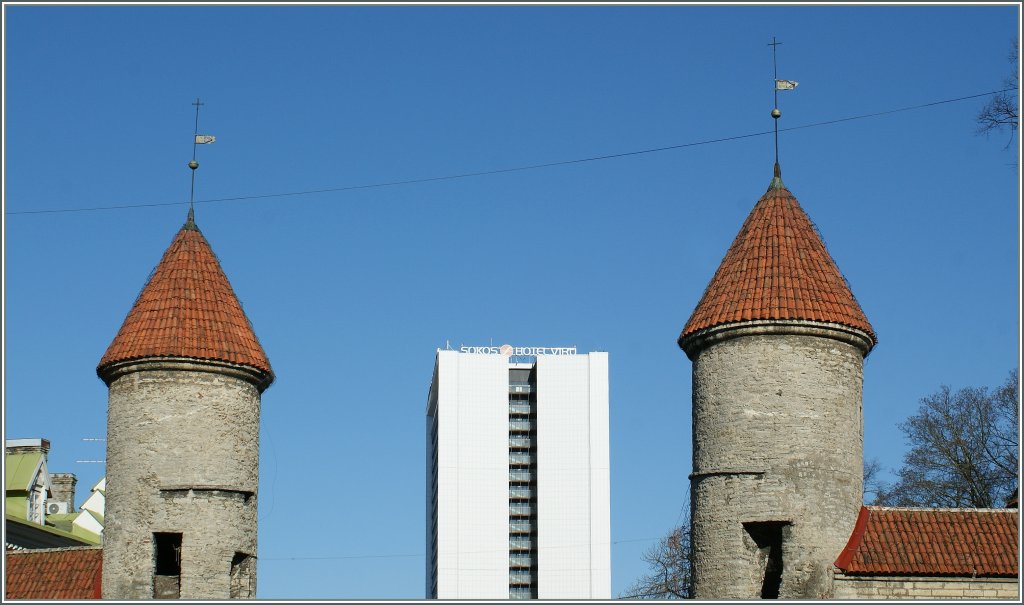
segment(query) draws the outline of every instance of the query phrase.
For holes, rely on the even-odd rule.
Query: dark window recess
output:
[[[236,552],[232,560],[230,575],[230,598],[235,599],[251,599],[255,597],[255,558],[247,553]]]
[[[783,542],[788,535],[789,521],[773,521],[769,522],[756,522],[744,523],[744,528],[757,547],[757,562],[762,580],[760,598],[765,599],[778,599],[783,576]]]
[[[154,550],[154,599],[180,599],[181,552],[182,533],[169,533],[159,532],[153,534]]]

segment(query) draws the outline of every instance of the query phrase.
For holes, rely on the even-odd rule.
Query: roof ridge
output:
[[[43,548],[28,548],[21,550],[9,550],[4,554],[28,554],[62,552],[90,550],[102,550],[102,545],[84,545],[80,546],[74,546]]]
[[[958,507],[906,507],[888,506],[866,505],[869,510],[882,511],[916,511],[939,512],[958,512],[973,513],[977,512],[1017,514],[1017,509],[1007,508],[980,508]]]

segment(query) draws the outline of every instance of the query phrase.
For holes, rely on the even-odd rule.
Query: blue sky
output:
[[[79,475],[79,502],[103,468],[74,460],[103,458],[103,447],[81,439],[105,436],[106,389],[93,370],[158,260],[186,217],[195,97],[203,98],[200,132],[217,135],[217,143],[199,148],[198,201],[386,183],[557,162],[764,132],[772,128],[771,37],[779,39],[779,77],[800,81],[798,90],[779,94],[784,128],[996,91],[1012,69],[1007,59],[1019,26],[1018,7],[890,6],[574,6],[38,7],[5,5],[4,378],[5,435],[51,439],[50,469]],[[743,220],[770,182],[774,151],[769,135],[674,150],[502,174],[316,194],[196,204],[196,220],[217,253],[279,377],[263,398],[259,527],[260,598],[420,598],[423,592],[424,408],[436,348],[446,345],[574,346],[610,352],[613,595],[644,571],[639,555],[678,521],[690,469],[690,363],[674,342]],[[974,117],[985,97],[878,117],[786,132],[780,138],[783,179],[815,222],[880,338],[864,369],[865,454],[893,470],[906,448],[897,426],[938,386],[998,385],[1019,362],[1019,236],[1018,141],[975,135]],[[88,212],[10,213],[150,203],[174,205]]]

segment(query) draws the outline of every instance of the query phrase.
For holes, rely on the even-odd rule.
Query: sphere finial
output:
[[[774,108],[771,112],[771,114],[772,118],[776,119],[780,118],[781,114],[781,112],[778,108]]]
[[[190,169],[195,170],[198,168],[199,164],[196,160],[192,159],[194,160],[189,161],[188,166]]]

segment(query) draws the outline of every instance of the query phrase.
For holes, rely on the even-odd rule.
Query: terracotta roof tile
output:
[[[873,507],[862,507],[852,537],[834,565],[849,575],[896,575],[986,577],[1018,577],[1018,511],[1014,509],[921,509]]]
[[[6,551],[6,576],[5,599],[100,599],[101,593],[102,550],[98,547],[69,547],[56,549]]]
[[[97,371],[116,362],[147,357],[181,357],[223,361],[251,367],[271,375],[272,371],[269,361],[211,247],[192,221],[190,212],[189,219],[172,241],[100,362]]]
[[[680,341],[698,331],[721,324],[753,320],[809,320],[841,324],[864,331],[875,341],[874,331],[812,223],[790,191],[776,178],[769,189],[756,204],[730,247],[681,334]]]

